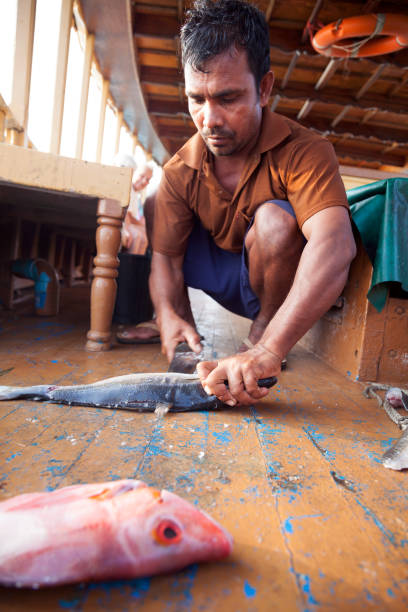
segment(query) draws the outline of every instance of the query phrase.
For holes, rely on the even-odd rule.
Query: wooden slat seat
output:
[[[116,292],[116,282],[118,262],[117,255],[120,244],[120,234],[125,207],[129,204],[132,172],[130,168],[108,166],[55,155],[17,146],[0,143],[0,205],[3,217],[14,215],[40,223],[46,223],[66,229],[67,236],[83,239],[96,236],[96,247],[91,296],[91,328],[88,334],[87,349],[98,351],[110,348],[111,322]]]

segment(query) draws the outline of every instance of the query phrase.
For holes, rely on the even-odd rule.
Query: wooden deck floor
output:
[[[0,589],[0,610],[45,610],[246,611],[406,610],[408,606],[408,517],[407,473],[385,470],[379,460],[384,451],[401,433],[375,403],[362,397],[363,385],[346,379],[297,346],[289,355],[289,366],[267,398],[254,407],[207,413],[169,414],[161,420],[150,414],[63,406],[25,401],[0,403],[0,500],[24,492],[108,479],[139,478],[154,486],[170,489],[200,506],[226,527],[236,540],[233,556],[225,562],[190,567],[176,574],[135,580],[87,584],[37,591]],[[135,346],[117,345],[108,353],[87,353],[83,350],[88,322],[86,290],[77,288],[64,295],[59,317],[46,319],[24,316],[3,318],[0,334],[0,370],[13,369],[0,377],[1,384],[80,383],[135,371],[165,371],[168,366],[157,345]],[[195,293],[194,308],[199,327],[213,353],[221,356],[235,350],[248,328],[248,322],[232,315]]]

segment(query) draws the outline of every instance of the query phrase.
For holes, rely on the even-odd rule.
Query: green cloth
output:
[[[387,296],[391,283],[398,283],[403,292],[408,292],[408,179],[394,178],[376,182],[352,189],[347,191],[347,197],[350,205],[352,218],[360,234],[364,246],[373,266],[373,276],[367,298],[380,313],[386,302]]]

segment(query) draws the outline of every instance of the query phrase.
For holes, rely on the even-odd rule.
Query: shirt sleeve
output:
[[[315,140],[309,140],[299,143],[293,152],[287,170],[286,182],[288,199],[294,209],[299,226],[301,228],[306,220],[321,210],[333,206],[342,206],[349,208],[344,185],[340,175],[337,158],[331,143],[322,137]]]
[[[164,170],[156,196],[154,219],[153,244],[153,250],[168,256],[179,256],[185,253],[189,236],[194,226],[194,214],[189,205],[187,189],[189,169],[185,168],[172,168]]]

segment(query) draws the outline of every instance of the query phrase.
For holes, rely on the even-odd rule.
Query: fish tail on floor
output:
[[[21,398],[27,398],[44,399],[44,400],[49,398],[49,385],[35,385],[37,386],[27,387],[0,386],[0,400],[9,400]]]

